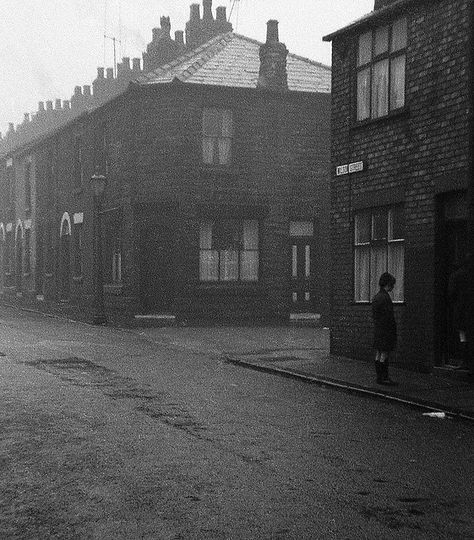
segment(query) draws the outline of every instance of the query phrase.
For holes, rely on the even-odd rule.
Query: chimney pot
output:
[[[203,20],[208,21],[213,20],[212,9],[212,0],[203,0]]]
[[[63,110],[70,110],[70,101],[68,100],[64,100],[63,103]]]
[[[171,27],[170,18],[168,17],[163,16],[160,18],[160,22],[161,28],[163,32],[164,33],[168,35],[170,34]]]
[[[122,68],[125,70],[130,70],[130,57],[123,57],[122,60]]]
[[[139,57],[137,58],[133,58],[132,61],[132,67],[134,72],[138,72],[141,71],[141,61]]]
[[[47,111],[49,111],[53,110],[53,102],[51,100],[47,100],[49,101],[46,101],[46,107]]]
[[[29,113],[24,113],[24,123],[28,123],[30,121],[30,117]]]
[[[91,95],[91,86],[89,85],[84,85],[83,88],[83,95],[86,97],[90,97]]]
[[[41,101],[39,102],[38,103],[38,112],[44,112],[45,108],[44,103],[45,102]]]
[[[56,99],[55,102],[55,109],[57,110],[61,110],[62,106],[61,101],[61,99]]]
[[[154,42],[158,40],[161,34],[161,29],[156,27],[152,29],[152,41]]]
[[[104,68],[102,67],[98,67],[97,70],[97,78],[99,79],[103,79],[104,77]]]
[[[184,35],[183,31],[176,31],[175,34],[175,42],[179,45],[184,45]]]
[[[74,93],[75,96],[81,96],[82,94],[82,90],[81,86],[75,86]]]
[[[224,6],[218,6],[216,9],[216,20],[220,22],[225,22],[227,21],[226,14],[226,7]]]
[[[106,71],[106,78],[109,79],[114,79],[114,69],[112,68],[107,68]]]
[[[278,21],[276,20],[269,20],[267,23],[267,34],[266,43],[269,44],[279,43]]]
[[[195,22],[200,20],[200,5],[198,4],[192,4],[190,7],[190,20],[191,22]]]
[[[14,129],[14,124],[13,122],[9,122],[8,126],[9,124],[8,132],[14,132],[15,128]]]

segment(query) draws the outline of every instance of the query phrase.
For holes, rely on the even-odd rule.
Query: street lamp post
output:
[[[105,176],[96,172],[90,179],[91,188],[94,195],[95,224],[94,237],[94,259],[96,272],[95,279],[95,311],[92,323],[98,325],[103,325],[107,323],[105,311],[103,284],[103,275],[101,229],[101,216],[102,198],[107,184],[107,180]]]

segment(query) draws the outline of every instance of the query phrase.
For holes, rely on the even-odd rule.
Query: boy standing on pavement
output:
[[[372,301],[372,314],[374,326],[374,337],[375,359],[376,380],[378,384],[389,385],[396,385],[396,383],[390,379],[388,372],[388,367],[390,354],[395,348],[397,337],[397,331],[393,308],[392,300],[389,293],[393,290],[396,280],[390,273],[386,272],[381,275],[379,282],[380,290],[375,296]]]

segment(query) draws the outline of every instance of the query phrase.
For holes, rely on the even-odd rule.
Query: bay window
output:
[[[403,208],[399,206],[377,208],[357,213],[354,220],[354,301],[359,302],[369,302],[379,290],[378,282],[382,273],[389,272],[397,279],[393,292],[393,300],[399,302],[404,301],[404,223]]]
[[[200,225],[200,281],[226,282],[237,281],[249,282],[258,280],[259,249],[258,230],[258,220],[221,219],[213,221],[203,221]]]
[[[359,36],[357,63],[357,120],[373,119],[385,116],[392,112],[405,106],[405,78],[407,35],[407,18],[401,18],[389,25],[369,31]]]

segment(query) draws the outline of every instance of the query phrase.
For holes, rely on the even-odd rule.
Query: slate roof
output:
[[[191,51],[139,78],[137,82],[142,85],[154,85],[170,83],[177,80],[183,83],[190,84],[246,88],[256,88],[260,64],[259,55],[260,42],[235,33],[230,32],[215,37],[198,48]],[[327,93],[331,92],[331,70],[329,66],[289,53],[287,59],[288,85],[290,91]]]

